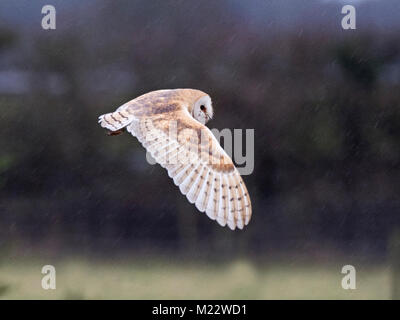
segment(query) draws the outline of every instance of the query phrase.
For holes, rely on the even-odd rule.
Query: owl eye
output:
[[[203,112],[205,109],[206,109],[204,105],[201,105],[200,108]]]

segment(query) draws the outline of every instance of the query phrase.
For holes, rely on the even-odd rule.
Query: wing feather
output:
[[[229,207],[230,215],[231,215],[235,225],[239,227],[237,216],[237,207],[236,202],[237,204],[237,198],[235,192],[234,194],[234,189],[233,189],[235,185],[234,180],[232,176],[232,174],[231,174],[227,176],[228,187]]]
[[[244,195],[242,189],[241,187],[240,189],[240,180],[237,174],[234,176],[235,182],[235,187],[234,187],[236,194],[238,202],[237,206],[237,210],[238,218],[240,221],[240,225],[243,227],[245,224],[244,199]]]
[[[199,194],[196,200],[195,205],[197,209],[201,212],[204,212],[206,208],[205,207],[204,205],[205,201],[204,202],[206,195],[205,191],[206,189],[208,184],[206,183],[209,182],[210,184],[210,176],[213,174],[209,168],[208,168],[206,173],[205,175],[204,182],[199,192]]]
[[[206,167],[203,165],[201,165],[201,168],[198,175],[196,180],[187,194],[188,195],[186,195],[190,203],[192,203],[192,204],[196,202],[197,198],[202,187],[205,182],[204,178],[205,178]]]

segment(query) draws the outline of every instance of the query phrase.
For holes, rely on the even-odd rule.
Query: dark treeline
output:
[[[0,91],[0,244],[5,248],[23,246],[60,250],[104,252],[123,250],[154,252],[167,250],[195,255],[199,252],[260,254],[273,251],[316,252],[322,250],[351,253],[385,253],[399,221],[400,199],[400,30],[382,31],[372,28],[348,32],[339,28],[294,26],[281,29],[272,26],[251,24],[223,0],[195,6],[188,1],[172,5],[168,1],[152,2],[109,2],[98,8],[89,8],[76,16],[59,14],[56,31],[34,31],[30,36],[4,25],[0,27],[0,73],[17,89]],[[144,149],[128,134],[110,138],[96,125],[98,116],[145,92],[158,89],[179,87],[198,88],[210,94],[215,108],[215,120],[209,123],[210,128],[255,128],[255,169],[253,174],[244,178],[252,198],[254,215],[246,231],[233,232],[202,216],[180,193],[161,167],[147,164]]]

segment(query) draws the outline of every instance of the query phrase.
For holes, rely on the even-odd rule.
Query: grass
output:
[[[247,260],[240,260],[223,264],[213,264],[190,262],[176,262],[168,260],[145,259],[119,260],[109,261],[74,259],[50,261],[27,259],[0,263],[0,299],[390,299],[391,291],[391,273],[389,268],[384,266],[357,266],[357,290],[344,290],[341,286],[342,275],[340,271],[343,264],[316,264],[298,263],[255,264]],[[45,290],[41,288],[41,267],[46,264],[53,264],[56,269],[57,288],[53,290]]]

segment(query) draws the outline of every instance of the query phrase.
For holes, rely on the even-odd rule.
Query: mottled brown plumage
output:
[[[230,158],[221,147],[211,132],[204,124],[213,116],[211,100],[207,94],[201,91],[192,89],[175,89],[154,91],[138,97],[124,104],[114,112],[99,116],[99,124],[110,131],[112,135],[118,134],[125,129],[137,138],[161,166],[167,169],[170,176],[183,194],[185,194],[190,202],[195,204],[199,211],[204,212],[212,219],[217,221],[222,226],[228,225],[232,230],[237,227],[241,229],[250,221],[252,211],[250,199],[245,185],[238,171]]]

